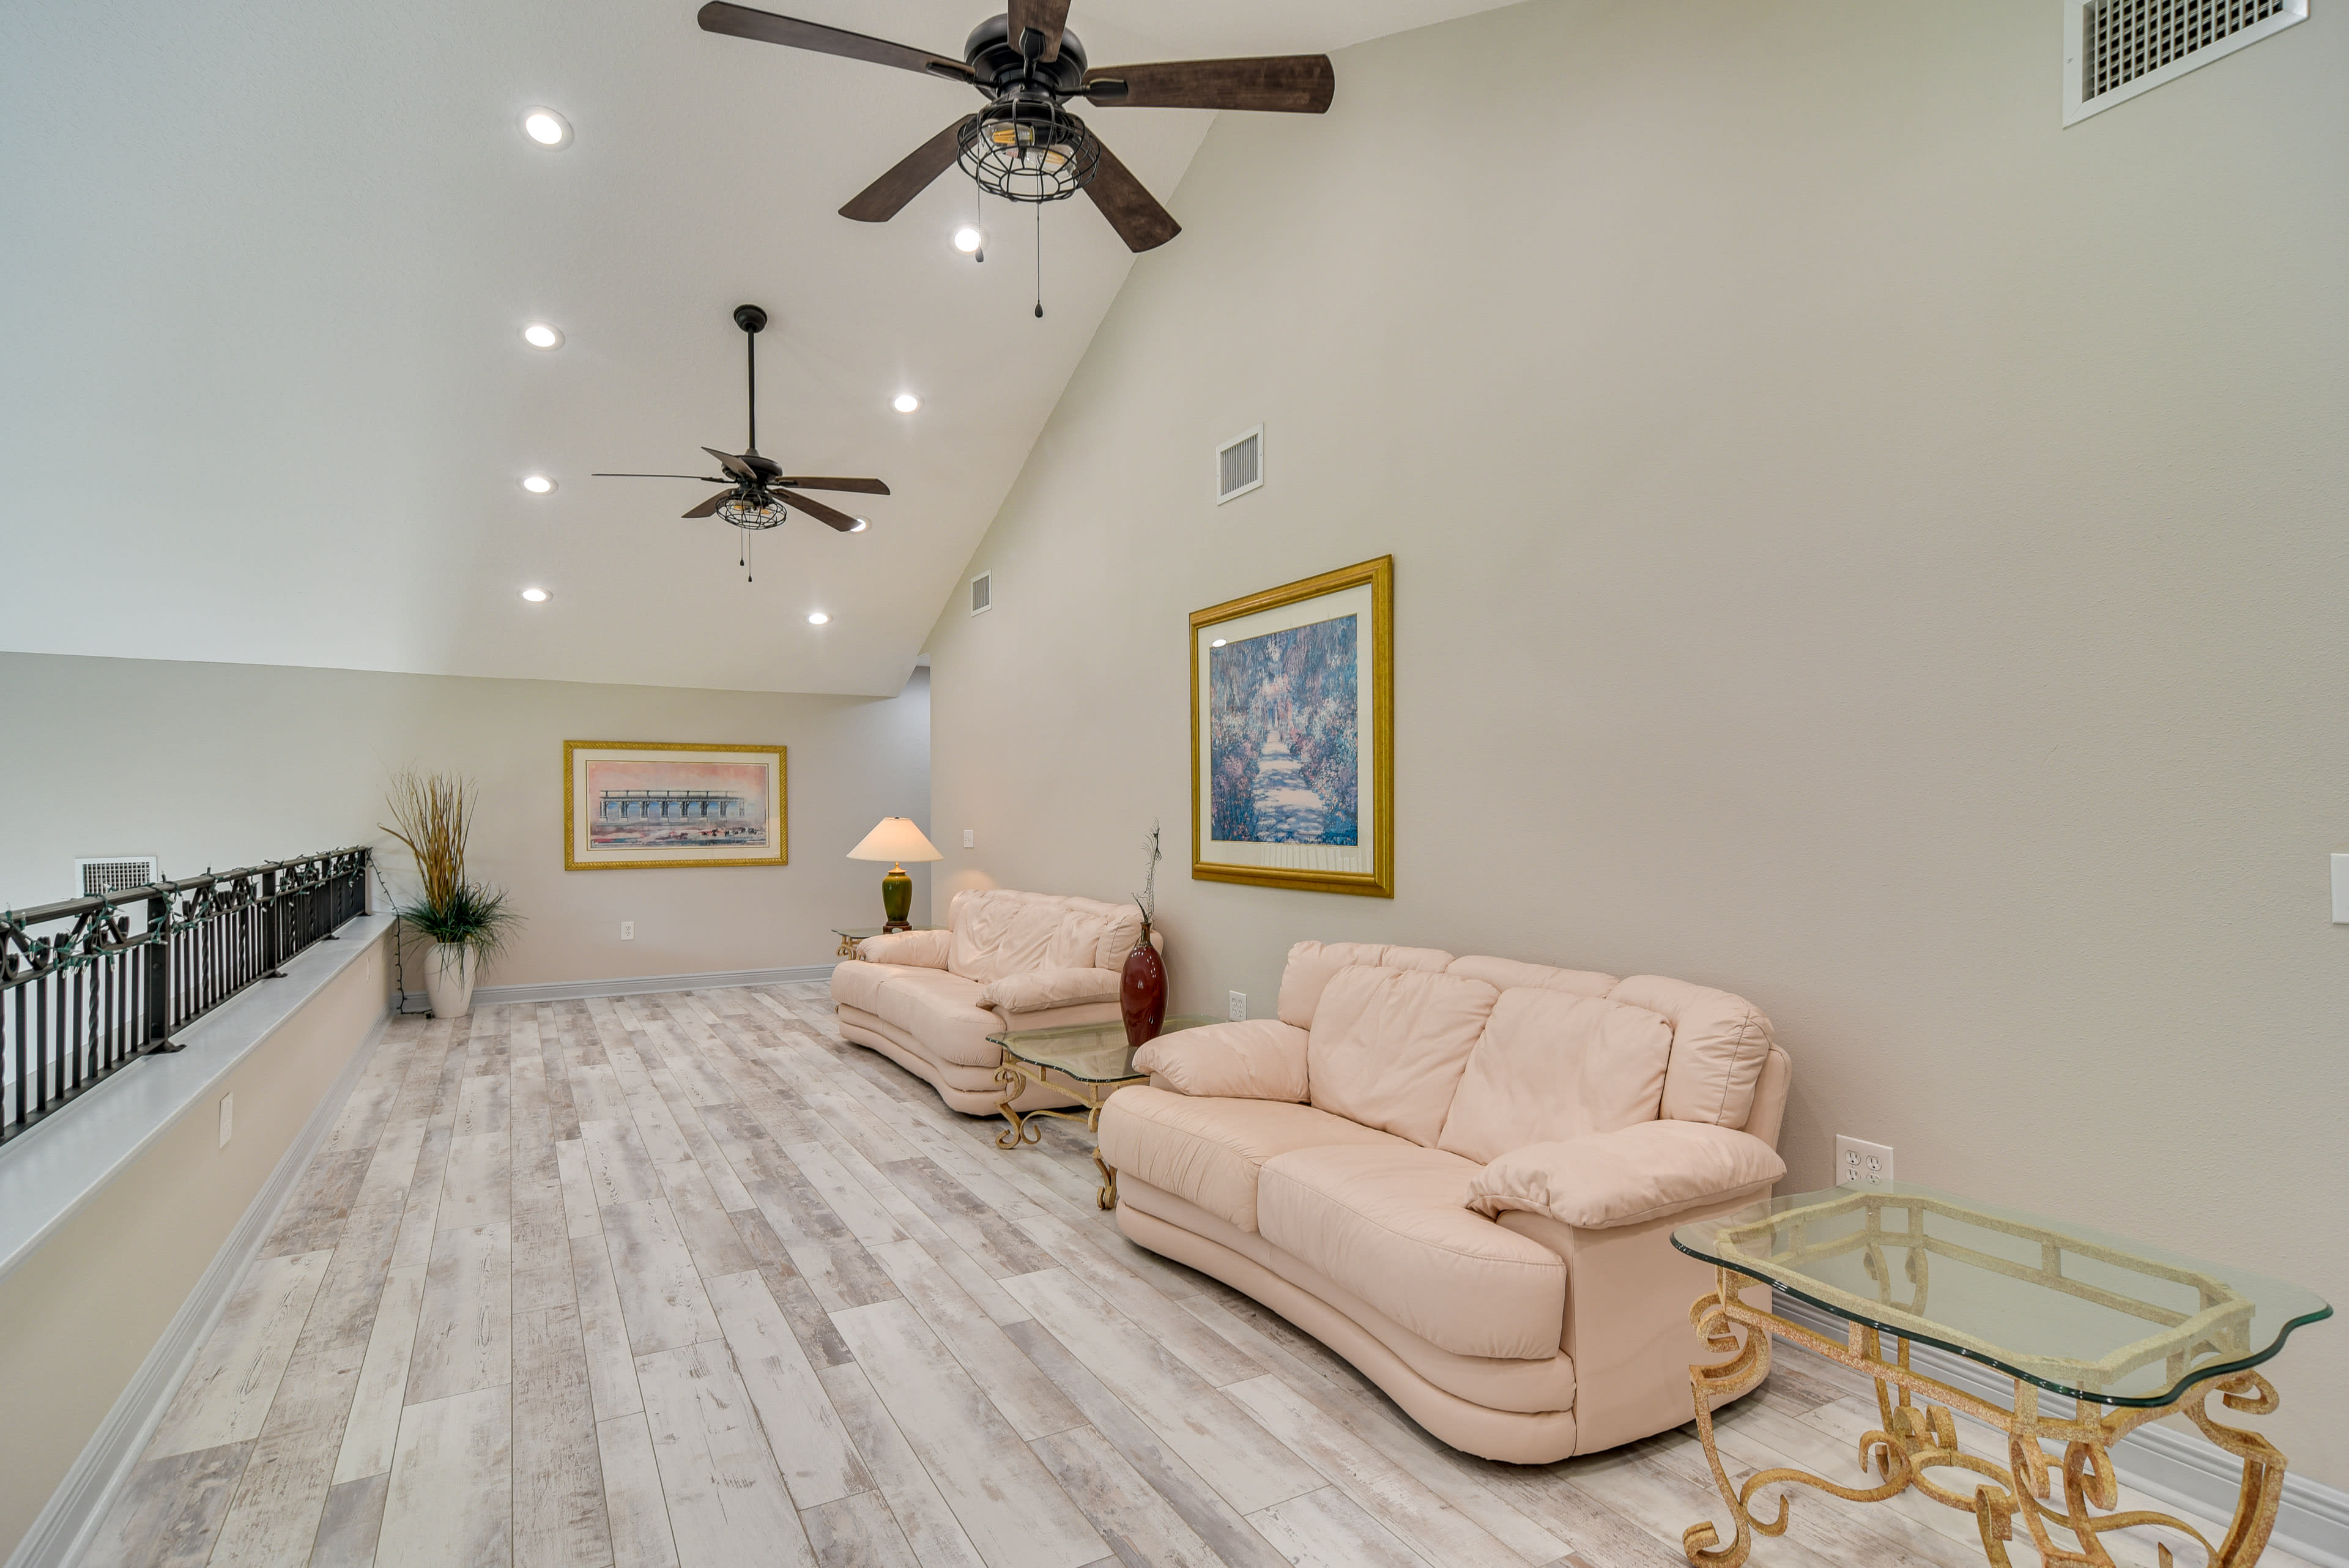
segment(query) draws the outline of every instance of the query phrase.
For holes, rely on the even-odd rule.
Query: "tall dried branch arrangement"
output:
[[[445,909],[456,899],[464,885],[465,853],[472,808],[465,780],[443,774],[420,774],[411,768],[394,774],[388,791],[387,805],[396,826],[378,826],[404,844],[413,855],[422,884],[422,904]]]
[[[1149,858],[1146,869],[1144,891],[1134,898],[1141,910],[1146,927],[1154,925],[1155,917],[1154,898],[1154,869],[1163,857],[1161,847],[1161,826],[1159,820],[1154,819],[1153,828],[1146,845]]]

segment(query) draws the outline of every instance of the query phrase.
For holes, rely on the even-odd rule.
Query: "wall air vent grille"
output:
[[[147,885],[159,879],[158,859],[152,857],[119,857],[78,859],[75,862],[78,896],[87,898],[116,893]]]
[[[1222,504],[1263,484],[1262,426],[1260,425],[1219,447],[1217,451],[1217,504]]]
[[[976,576],[969,581],[969,613],[974,616],[986,611],[991,607],[991,571]]]
[[[2308,0],[2087,0],[2067,6],[2065,124],[2071,123],[2305,19]]]

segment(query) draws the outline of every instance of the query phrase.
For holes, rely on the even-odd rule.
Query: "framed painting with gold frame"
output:
[[[1202,879],[1388,898],[1393,897],[1392,633],[1392,557],[1384,556],[1197,611],[1191,616],[1193,877]]]
[[[787,864],[787,749],[781,746],[567,741],[564,744],[565,869],[572,870],[636,867],[781,866]]]

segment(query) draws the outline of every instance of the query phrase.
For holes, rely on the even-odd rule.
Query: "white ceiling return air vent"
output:
[[[2306,19],[2308,0],[2065,0],[2065,72],[2064,123],[2069,125]]]
[[[148,885],[160,877],[156,857],[116,857],[100,858],[84,858],[75,861],[75,875],[79,897],[93,897],[116,893]]]
[[[1219,447],[1216,455],[1217,479],[1216,499],[1218,505],[1263,484],[1263,426],[1259,425]]]
[[[989,572],[982,573],[969,580],[969,613],[974,616],[991,608],[991,568]]]

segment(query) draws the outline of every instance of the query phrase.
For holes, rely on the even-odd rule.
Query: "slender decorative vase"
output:
[[[1137,1047],[1155,1037],[1163,1026],[1166,1007],[1166,978],[1162,958],[1151,940],[1152,928],[1145,920],[1138,941],[1123,966],[1120,998],[1123,1020],[1130,1047]]]
[[[434,943],[425,956],[427,991],[432,1015],[442,1020],[459,1018],[468,1015],[477,976],[477,954],[472,948],[460,944]]]

